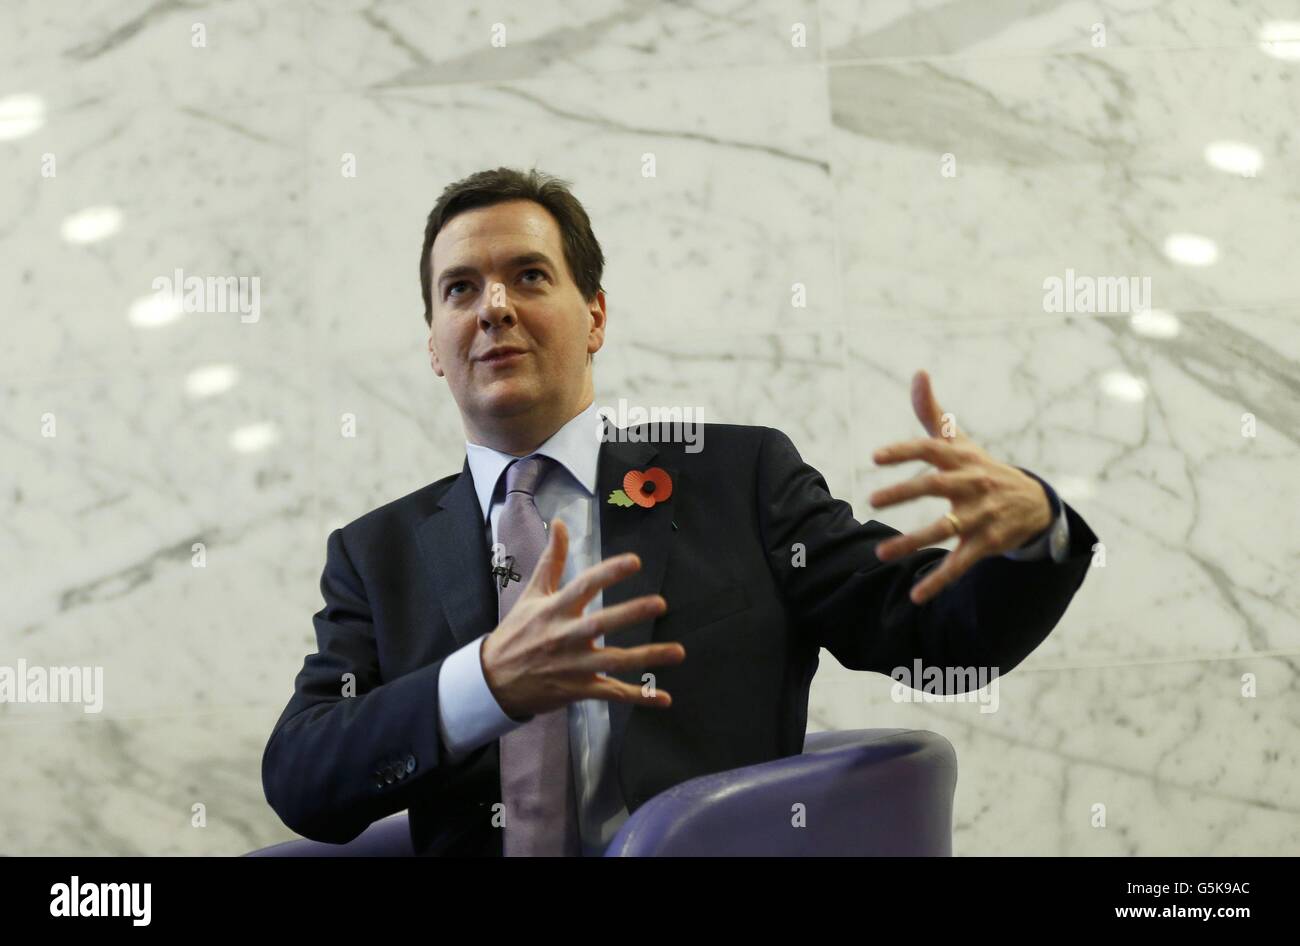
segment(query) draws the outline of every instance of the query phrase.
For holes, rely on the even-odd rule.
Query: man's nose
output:
[[[480,325],[485,331],[503,325],[508,327],[514,323],[515,316],[503,283],[494,283],[489,286],[488,290],[484,295],[484,302],[480,316]]]

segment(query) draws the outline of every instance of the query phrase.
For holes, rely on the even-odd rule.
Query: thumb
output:
[[[929,435],[935,437],[944,436],[943,412],[934,395],[928,373],[922,369],[915,373],[912,381],[911,398],[914,411]],[[955,436],[955,429],[950,432]]]
[[[549,524],[547,545],[539,559],[528,586],[544,593],[551,593],[558,589],[562,577],[567,554],[568,539],[567,529],[562,520],[556,516]]]

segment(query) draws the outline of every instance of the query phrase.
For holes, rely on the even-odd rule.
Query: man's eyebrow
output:
[[[506,262],[506,268],[519,268],[531,264],[542,263],[555,270],[555,265],[545,253],[534,251],[515,255]],[[476,275],[480,272],[476,267],[466,264],[461,264],[447,268],[438,276],[437,284],[441,285],[449,279]]]

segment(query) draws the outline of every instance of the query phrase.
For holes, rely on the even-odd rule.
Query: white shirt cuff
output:
[[[462,647],[443,660],[438,683],[439,730],[447,751],[448,761],[454,762],[521,725],[526,721],[512,719],[501,709],[486,682],[481,661],[481,649],[486,634]]]

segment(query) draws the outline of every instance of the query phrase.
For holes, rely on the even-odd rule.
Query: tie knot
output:
[[[553,461],[546,456],[534,455],[513,462],[506,470],[506,495],[517,491],[533,497],[539,484],[551,468]]]

